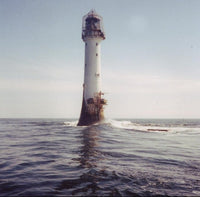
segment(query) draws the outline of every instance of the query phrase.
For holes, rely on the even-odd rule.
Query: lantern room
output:
[[[105,39],[105,35],[103,27],[103,21],[102,17],[95,12],[95,10],[91,10],[88,14],[83,17],[82,30],[82,39],[85,40],[87,38],[100,38],[104,40]]]

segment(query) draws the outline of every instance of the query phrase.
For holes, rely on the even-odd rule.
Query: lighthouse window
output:
[[[96,53],[96,56],[98,56],[98,53]]]
[[[96,43],[96,46],[98,46],[98,43]]]
[[[86,45],[87,47],[87,43],[85,43]]]

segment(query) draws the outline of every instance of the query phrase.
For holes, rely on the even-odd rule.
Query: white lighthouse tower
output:
[[[85,43],[85,58],[84,73],[83,96],[82,108],[80,117],[78,125],[80,126],[85,125],[89,125],[99,121],[104,118],[103,111],[103,107],[106,103],[106,100],[102,98],[103,93],[101,87],[101,49],[100,45],[101,41],[105,39],[105,35],[102,22],[102,17],[97,14],[93,9],[88,14],[83,17],[82,30],[82,38]]]

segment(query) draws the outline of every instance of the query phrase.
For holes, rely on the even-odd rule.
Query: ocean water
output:
[[[106,120],[102,123],[90,126],[76,127],[77,120],[55,119],[0,119],[0,196],[200,196],[200,120],[156,120],[146,119],[114,120]]]

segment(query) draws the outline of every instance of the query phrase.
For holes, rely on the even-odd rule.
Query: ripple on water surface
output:
[[[0,145],[1,149],[0,160],[0,196],[61,196],[65,195],[86,196],[96,195],[97,196],[152,196],[156,195],[171,196],[200,196],[200,164],[198,139],[200,135],[200,120],[108,120],[103,123],[87,127],[76,127],[77,121],[60,119],[59,120],[35,119],[0,119]]]

